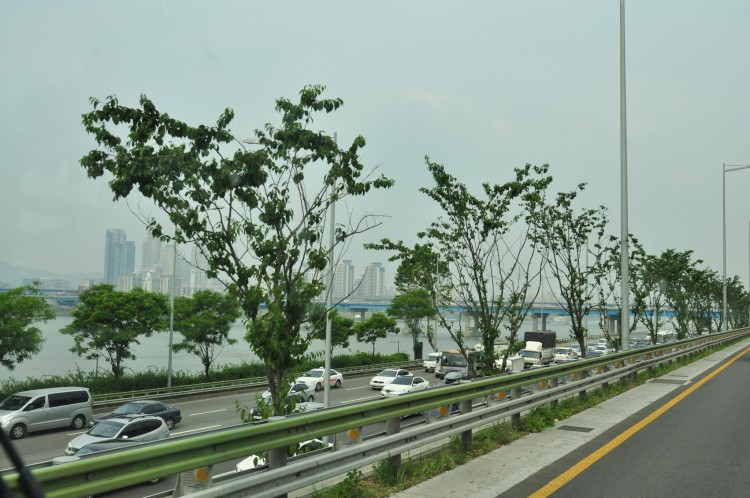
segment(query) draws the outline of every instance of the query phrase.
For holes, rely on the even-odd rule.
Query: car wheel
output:
[[[82,415],[77,415],[73,420],[71,426],[74,429],[78,430],[83,428],[85,424],[85,417]]]
[[[317,383],[315,387],[315,391],[318,392],[322,390],[322,386],[321,383]]]
[[[340,388],[342,384],[340,379],[337,379],[335,383],[335,387],[338,388]]]
[[[10,435],[12,439],[19,439],[23,438],[26,434],[26,429],[25,425],[19,423],[15,425],[11,428]]]
[[[165,422],[169,430],[171,430],[173,429],[175,425],[175,420],[171,417],[167,417],[169,418],[165,419]]]
[[[315,396],[312,395],[308,396],[307,401],[308,402],[312,402],[314,401],[314,397]]]

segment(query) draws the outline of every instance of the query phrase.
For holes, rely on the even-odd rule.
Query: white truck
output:
[[[524,358],[524,364],[526,368],[536,365],[550,365],[554,360],[554,349],[556,345],[556,334],[553,332],[525,332],[524,339],[525,346],[522,355]]]

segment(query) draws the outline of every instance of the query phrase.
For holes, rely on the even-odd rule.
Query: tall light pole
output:
[[[732,165],[722,164],[722,220],[723,242],[723,276],[722,280],[723,284],[723,297],[722,320],[724,324],[724,330],[728,332],[728,326],[727,295],[726,272],[726,173],[739,170],[750,168],[750,165]]]
[[[168,352],[167,387],[171,387],[172,369],[173,342],[174,320],[174,304],[176,280],[176,263],[177,243],[175,239],[173,246],[172,277],[170,299],[170,319]]]
[[[334,262],[335,224],[335,201],[331,201],[330,210],[329,252],[329,270],[326,297],[326,323],[324,377],[324,408],[330,407],[330,381],[328,377],[330,376],[331,362],[332,324],[331,315],[334,272],[335,267]],[[332,191],[335,196],[336,184],[335,180],[332,185]],[[334,142],[337,146],[337,133],[334,131]]]
[[[629,273],[628,242],[628,212],[627,189],[627,144],[626,121],[625,37],[625,7],[624,0],[620,0],[620,99],[621,121],[621,298],[622,302],[621,315],[621,333],[620,338],[622,351],[629,351]]]

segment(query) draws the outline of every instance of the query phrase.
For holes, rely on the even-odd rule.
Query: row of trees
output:
[[[369,214],[358,219],[349,213],[347,225],[336,225],[333,247],[324,243],[328,211],[334,203],[393,186],[393,180],[365,172],[358,156],[366,141],[359,135],[348,146],[340,147],[336,138],[312,128],[317,115],[339,110],[342,100],[321,98],[323,86],[304,87],[297,103],[281,98],[275,104],[281,115],[281,126],[267,125],[254,133],[260,147],[249,149],[228,129],[234,115],[229,108],[220,115],[215,126],[191,126],[162,112],[144,95],[138,108],[125,107],[114,97],[91,101],[94,109],[83,116],[83,124],[98,145],[80,163],[92,179],[110,175],[109,185],[116,201],[137,192],[153,202],[177,229],[170,235],[155,216],[143,220],[151,234],[166,241],[193,243],[206,259],[208,276],[221,280],[246,317],[246,340],[256,355],[264,361],[275,413],[281,413],[283,380],[300,364],[314,335],[308,332],[325,315],[314,304],[325,290],[324,281],[336,263],[334,256],[356,236],[380,224],[379,218]],[[400,241],[383,240],[370,248],[392,251],[392,259],[401,261],[396,279],[399,292],[391,310],[408,324],[415,342],[424,333],[431,343],[429,326],[423,331],[422,319],[435,315],[464,353],[467,349],[463,333],[440,311],[453,302],[465,307],[480,331],[485,352],[485,372],[495,369],[494,345],[503,332],[512,343],[547,277],[556,283],[559,302],[572,317],[571,335],[582,344],[587,333],[583,319],[593,309],[617,299],[617,240],[606,235],[607,219],[605,208],[583,209],[573,207],[584,184],[571,191],[550,195],[552,180],[548,165],[516,168],[510,181],[502,184],[483,183],[480,195],[475,195],[441,165],[426,159],[434,185],[419,190],[438,204],[440,216],[418,233],[421,243],[410,247]],[[631,271],[634,289],[637,316],[647,318],[656,300],[675,311],[678,330],[684,335],[690,323],[700,322],[699,330],[715,330],[719,324],[706,320],[715,306],[706,304],[709,286],[696,283],[708,275],[696,271],[692,254],[672,251],[671,256],[642,258],[676,265],[658,270],[669,274],[663,279],[654,272]],[[729,319],[738,324],[738,305],[748,295],[736,284]]]
[[[80,304],[72,311],[73,321],[59,332],[72,336],[74,345],[71,351],[89,359],[100,357],[109,364],[117,386],[125,370],[125,361],[135,359],[133,347],[156,332],[168,330],[170,311],[167,296],[137,289],[127,292],[115,291],[111,285],[100,284],[80,293]],[[190,297],[177,297],[174,303],[174,326],[182,340],[173,346],[173,351],[186,351],[199,357],[204,368],[204,377],[208,379],[211,367],[223,347],[237,342],[228,336],[231,326],[242,314],[234,297],[203,289]],[[32,357],[40,352],[45,339],[38,325],[55,317],[55,311],[38,292],[38,285],[32,285],[0,293],[0,364],[11,370],[19,363]]]
[[[537,299],[543,282],[554,282],[556,300],[571,318],[570,337],[576,340],[585,353],[584,342],[587,336],[586,317],[594,310],[598,311],[601,328],[615,347],[619,347],[619,335],[605,323],[613,305],[620,309],[620,243],[617,237],[607,235],[608,221],[606,208],[576,208],[575,203],[586,184],[579,184],[572,192],[561,192],[549,198],[551,179],[547,165],[514,169],[514,180],[501,185],[483,184],[481,197],[471,194],[468,188],[427,157],[427,165],[435,183],[433,187],[419,189],[438,204],[441,215],[417,235],[423,242],[410,247],[400,241],[384,240],[366,247],[393,252],[390,261],[401,261],[396,280],[399,298],[413,295],[416,289],[430,296],[432,310],[465,356],[467,347],[462,329],[446,318],[445,307],[452,304],[464,306],[479,330],[485,354],[483,369],[485,373],[497,372],[494,348],[503,328],[507,333],[502,339],[512,344],[517,340],[520,327]],[[722,279],[714,270],[700,268],[702,261],[694,258],[692,252],[669,249],[658,255],[649,255],[632,234],[629,239],[631,310],[630,329],[643,325],[655,343],[658,330],[670,321],[681,339],[692,329],[699,334],[722,330],[725,318],[732,328],[748,325],[750,297],[737,276],[727,282],[728,315],[722,316]],[[415,340],[420,331],[413,329]],[[503,363],[511,350],[507,348]]]

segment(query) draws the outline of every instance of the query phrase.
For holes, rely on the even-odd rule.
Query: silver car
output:
[[[81,448],[95,442],[119,440],[126,440],[144,442],[169,438],[169,430],[166,423],[162,418],[154,416],[130,415],[103,420],[95,425],[85,433],[78,436],[69,442],[65,450],[65,455],[73,455]]]

